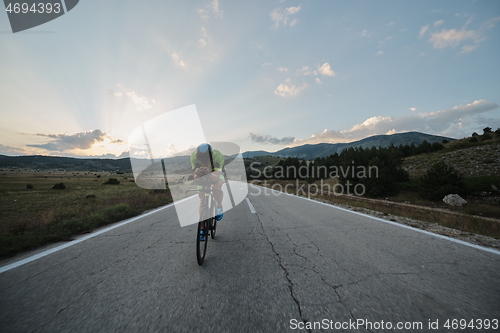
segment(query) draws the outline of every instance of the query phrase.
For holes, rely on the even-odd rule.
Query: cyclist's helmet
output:
[[[212,149],[210,145],[206,143],[202,143],[204,144],[200,144],[197,148],[196,156],[199,161],[203,163],[207,163],[210,162],[210,157]]]

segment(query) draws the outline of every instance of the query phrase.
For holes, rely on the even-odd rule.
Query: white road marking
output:
[[[423,233],[457,243],[488,252],[495,254],[500,255],[500,251],[494,249],[488,248],[453,238],[434,233],[424,230],[418,229],[413,227],[398,223],[386,220],[365,214],[358,212],[339,207],[334,205],[325,203],[308,198],[295,195],[266,188],[267,190],[272,191],[279,195],[280,194],[284,194],[293,197],[297,198],[302,199],[334,208],[348,212],[366,217],[386,223],[405,228],[415,231]],[[249,184],[256,187],[260,185]]]
[[[248,197],[246,199],[248,205],[251,212],[251,213],[255,214],[256,212],[255,208],[254,207],[250,201]]]

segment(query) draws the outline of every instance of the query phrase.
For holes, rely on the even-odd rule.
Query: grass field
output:
[[[24,250],[35,248],[46,243],[63,240],[69,240],[73,235],[90,232],[97,227],[122,220],[139,214],[144,211],[170,203],[172,199],[168,190],[149,190],[140,188],[134,183],[132,174],[126,174],[67,172],[62,171],[46,173],[31,171],[5,171],[0,174],[0,256],[4,256]],[[116,185],[103,184],[110,178],[116,178],[120,183]],[[54,185],[62,182],[66,189],[53,189]]]

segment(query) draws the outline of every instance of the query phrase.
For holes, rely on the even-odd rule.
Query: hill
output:
[[[114,172],[118,171],[127,172],[131,172],[131,164],[129,158],[113,159],[87,159],[81,158],[59,157],[38,155],[30,156],[10,156],[0,155],[0,169],[16,169],[43,170],[54,169],[70,171],[89,171],[93,172],[102,171]]]
[[[315,145],[308,144],[291,148],[285,148],[273,153],[262,151],[250,151],[244,153],[244,158],[265,155],[269,155],[279,157],[297,157],[301,159],[313,160],[318,157],[325,157],[336,153],[340,153],[343,150],[352,147],[361,147],[365,148],[378,147],[387,147],[393,144],[397,146],[401,145],[412,144],[418,145],[425,141],[432,143],[436,142],[441,143],[445,140],[448,141],[452,141],[456,139],[446,137],[433,135],[417,132],[408,132],[389,135],[378,135],[366,138],[361,140],[348,143],[343,143],[331,144],[327,143],[313,144]]]
[[[500,137],[493,138],[485,141],[471,142],[471,137],[450,142],[444,145],[445,149],[436,152],[407,157],[403,161],[403,168],[407,170],[411,177],[421,177],[431,165],[436,162],[441,160],[452,166],[465,177],[496,176],[500,176]]]

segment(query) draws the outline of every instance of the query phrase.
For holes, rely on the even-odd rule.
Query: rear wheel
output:
[[[205,219],[208,214],[208,209],[204,209],[202,212],[200,220],[203,221],[198,223],[197,236],[196,250],[197,254],[197,261],[199,265],[203,264],[206,252],[208,239],[208,235],[209,229],[210,219]],[[200,239],[200,231],[201,231],[204,224],[205,224],[205,232],[204,239],[202,242]]]

